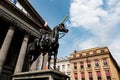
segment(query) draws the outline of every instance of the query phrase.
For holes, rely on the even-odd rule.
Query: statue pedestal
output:
[[[17,73],[13,75],[13,79],[11,80],[69,80],[69,76],[68,76],[63,73],[59,71],[53,70],[49,69],[51,70],[47,70],[33,71],[25,72]]]

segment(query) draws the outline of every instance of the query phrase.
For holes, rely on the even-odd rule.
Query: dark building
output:
[[[18,0],[18,2],[21,6],[22,7],[21,9],[18,7],[12,2],[11,1],[13,0],[0,0],[0,80],[11,80],[12,78],[13,73],[25,71],[27,70],[26,64],[24,64],[26,60],[26,52],[27,46],[34,38],[39,36],[39,29],[43,26],[45,22],[44,21],[38,14],[30,4],[28,1],[29,0]],[[23,10],[24,8],[24,12]],[[48,30],[50,30],[49,28]]]

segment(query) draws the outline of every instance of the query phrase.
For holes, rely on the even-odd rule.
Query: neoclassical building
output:
[[[13,0],[0,0],[0,80],[11,80],[12,78],[11,76],[15,73],[25,71],[28,69],[26,59],[26,53],[27,45],[31,42],[37,37],[39,36],[39,30],[44,24],[45,23],[43,19],[38,14],[30,4],[28,1],[29,0],[16,0],[19,2],[15,3],[11,2]],[[50,30],[49,28],[48,30]]]
[[[71,73],[71,80],[120,80],[120,69],[118,65],[112,56],[108,48],[106,47],[95,47],[97,48],[93,48],[79,51],[73,51],[75,52],[70,55]]]
[[[62,72],[69,76],[71,75],[70,64],[70,57],[66,56],[64,57],[58,58],[56,64],[57,69]],[[53,59],[51,62],[51,67],[53,67]]]

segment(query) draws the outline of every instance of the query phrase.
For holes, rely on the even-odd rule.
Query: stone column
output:
[[[103,60],[104,59],[100,59],[100,63],[101,67],[100,72],[101,70],[101,76],[102,80],[106,80],[106,77],[104,69]]]
[[[29,36],[26,34],[25,34],[21,48],[18,58],[17,63],[15,68],[15,72],[13,73],[17,73],[22,71],[23,66],[26,52],[27,46],[29,40]]]
[[[15,32],[15,28],[12,26],[11,25],[8,31],[4,41],[1,48],[0,53],[0,73],[1,75],[2,68],[4,63],[9,49],[13,36],[14,32]]]
[[[84,66],[85,64],[85,71],[84,72],[85,76],[85,80],[89,80],[89,79],[88,75],[89,77],[88,72],[89,69],[87,65],[89,63],[87,63],[89,59],[87,58],[89,57],[85,58],[88,60],[85,60]],[[91,67],[92,67],[92,66],[91,65]]]
[[[92,72],[93,80],[97,80],[96,69],[95,71],[96,68],[94,58],[91,63],[92,65]],[[100,68],[99,66],[98,70]]]
[[[74,64],[71,60],[70,64],[72,64],[70,65],[71,75],[70,79],[73,80],[74,80],[74,72],[73,74],[74,70],[74,66],[73,65]],[[61,71],[61,66],[60,69]]]
[[[51,77],[50,75],[49,80],[54,80],[52,76]]]

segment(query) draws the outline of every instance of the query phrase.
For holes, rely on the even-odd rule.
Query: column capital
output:
[[[9,30],[15,30],[15,26],[10,25]]]
[[[26,32],[25,35],[26,38],[29,38],[30,37],[30,33]]]
[[[11,26],[15,27],[17,24],[17,22],[15,20],[11,20],[10,25]]]

